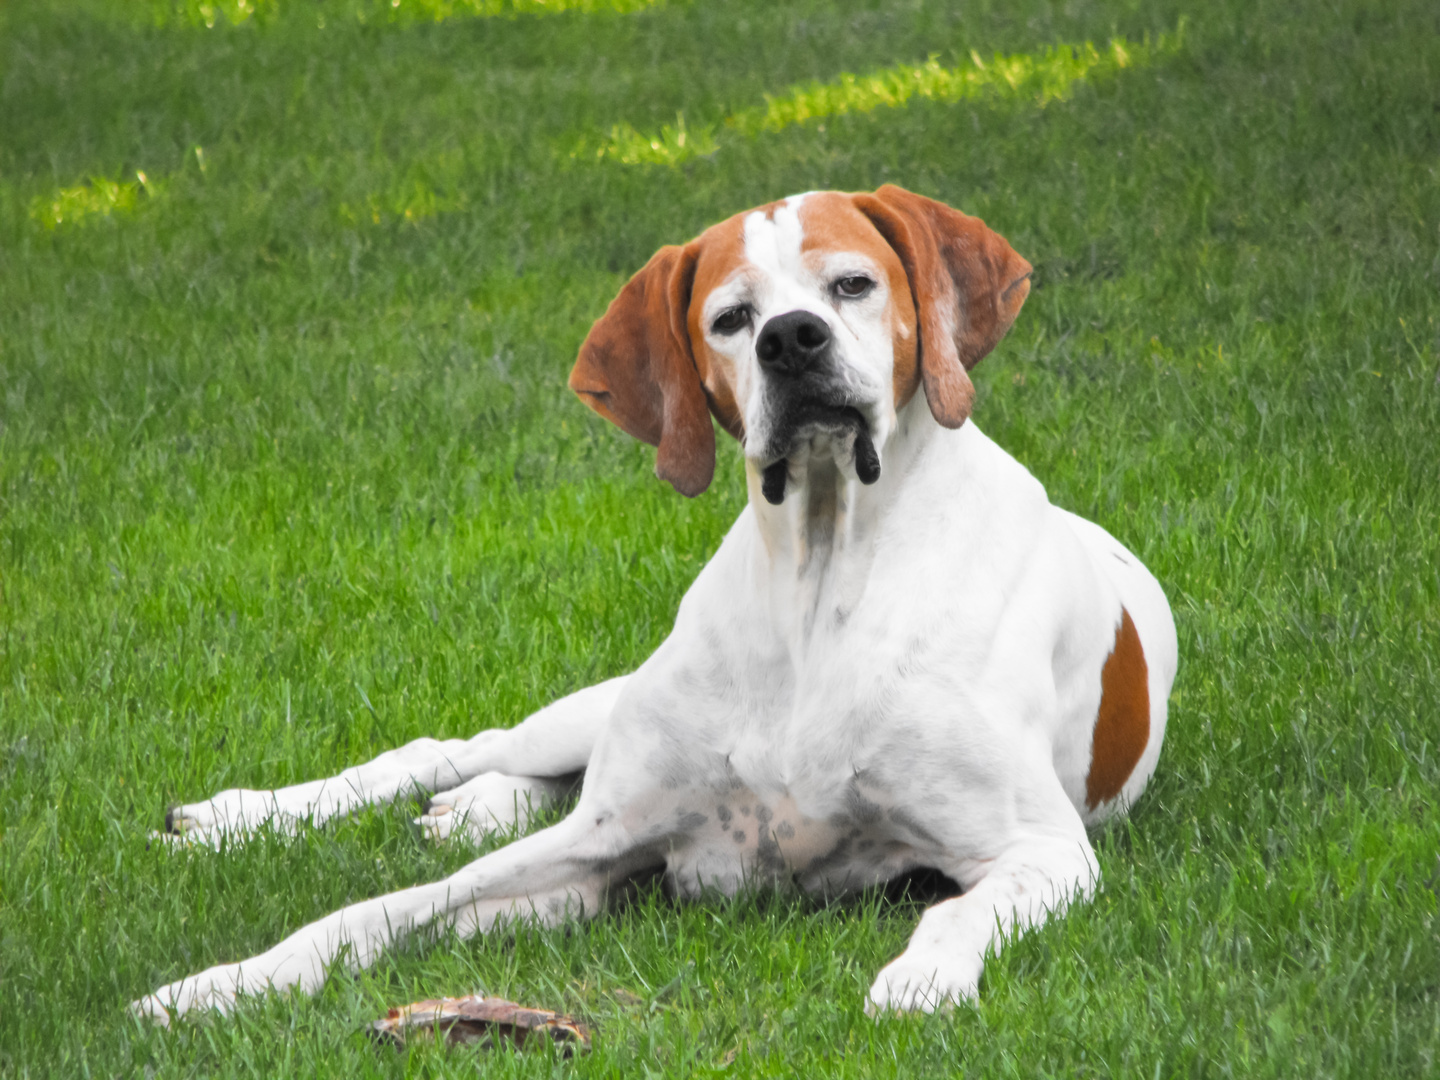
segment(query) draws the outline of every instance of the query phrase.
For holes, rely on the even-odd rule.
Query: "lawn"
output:
[[[0,6],[0,1055],[3,1076],[732,1076],[1378,1077],[1440,1075],[1440,8],[1431,0],[1044,2],[645,0],[32,0]],[[712,491],[689,502],[652,477],[653,454],[589,414],[564,384],[589,323],[653,250],[747,206],[808,188],[866,189],[894,181],[983,217],[1037,266],[1035,289],[1008,339],[977,370],[977,422],[1044,481],[1054,501],[1102,523],[1142,557],[1169,591],[1182,657],[1161,766],[1130,819],[1095,836],[1105,882],[1096,901],[1010,947],[988,965],[977,1008],[877,1024],[862,1014],[863,991],[914,928],[914,899],[874,896],[832,907],[785,895],[676,906],[655,888],[586,926],[415,945],[309,999],[272,996],[165,1033],[133,1020],[126,1004],[168,980],[255,952],[336,906],[443,874],[476,850],[421,842],[408,804],[218,854],[148,845],[167,805],[233,786],[272,787],[331,773],[412,738],[511,724],[553,697],[636,666],[665,635],[681,595],[744,502],[739,452],[727,443]],[[359,1030],[388,1004],[479,989],[584,1015],[599,1031],[591,1056],[378,1050]]]

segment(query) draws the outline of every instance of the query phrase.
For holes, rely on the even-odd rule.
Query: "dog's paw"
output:
[[[980,960],[969,963],[952,959],[937,960],[933,957],[912,957],[907,953],[894,960],[879,973],[867,996],[866,1013],[875,1017],[885,1013],[934,1012],[952,1008],[957,1004],[976,1001],[982,966]]]
[[[274,792],[242,789],[233,789],[221,793],[206,802],[173,806],[165,815],[165,834],[178,839],[174,842],[204,844],[218,849],[223,838],[233,842],[240,842],[257,832],[263,825],[276,821],[279,810]]]
[[[150,995],[131,1003],[130,1010],[137,1017],[151,1021],[163,1027],[169,1027],[172,1020],[203,1008],[226,1014],[233,1009],[240,986],[240,966],[233,964],[214,967],[198,975],[185,978],[162,987]]]
[[[424,813],[414,820],[427,838],[436,841],[443,841],[455,835],[463,835],[476,844],[495,832],[506,832],[527,826],[533,812],[540,809],[553,795],[558,784],[554,780],[517,777],[490,771],[450,790],[436,793],[429,799]]]
[[[498,785],[491,782],[492,777],[500,778],[500,774],[484,774],[454,789],[438,792],[428,800],[424,813],[414,820],[425,837],[434,842],[443,842],[457,835],[479,844],[492,831],[509,829],[516,823],[516,813],[506,813],[507,806],[501,795],[511,794],[510,805],[514,803],[513,792],[501,792]]]
[[[439,803],[431,800],[422,814],[414,819],[424,838],[435,843],[445,842],[453,835],[459,833],[478,843],[484,836],[485,830],[472,825],[467,809],[458,809],[447,803]]]
[[[153,830],[146,836],[146,847],[176,851],[197,847],[208,847],[218,851],[221,846],[222,834],[220,832],[208,833],[197,831],[183,833]]]

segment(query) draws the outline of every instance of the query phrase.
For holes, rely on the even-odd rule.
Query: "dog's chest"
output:
[[[938,497],[900,510],[925,525],[838,545],[828,562],[787,569],[744,517],[683,606],[674,648],[663,650],[647,677],[640,727],[663,744],[651,771],[664,778],[669,873],[682,893],[713,886],[730,892],[749,881],[794,882],[809,891],[835,893],[867,887],[937,859],[987,832],[1003,809],[993,794],[1005,772],[1002,749],[971,696],[1020,553],[1008,545],[987,544],[978,535],[982,524],[994,527],[994,514],[951,521],[931,507],[945,503]],[[950,549],[970,552],[969,562],[940,555]],[[976,573],[977,552],[993,556]]]
[[[798,683],[793,669],[777,686],[768,707],[754,701],[744,724],[729,729],[674,795],[680,831],[668,854],[667,869],[678,891],[687,895],[708,887],[731,892],[746,884],[795,885],[810,893],[835,896],[883,882],[928,861],[925,799],[895,766],[906,761],[906,753],[890,744],[889,733],[875,730],[886,714],[882,705],[855,693],[856,685],[838,669],[805,675]]]

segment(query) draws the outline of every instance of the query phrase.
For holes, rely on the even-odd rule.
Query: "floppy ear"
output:
[[[874,193],[853,195],[855,203],[897,252],[906,271],[919,320],[920,368],[927,401],[936,420],[945,427],[959,428],[970,415],[976,393],[967,371],[984,358],[1011,326],[1028,293],[1032,266],[978,218],[967,216],[943,204],[887,184]]]
[[[631,435],[657,447],[656,474],[687,496],[696,496],[709,487],[715,468],[715,440],[707,399],[694,360],[686,320],[699,246],[694,243],[686,247],[665,246],[627,283],[590,330],[569,378],[569,385],[587,405]]]

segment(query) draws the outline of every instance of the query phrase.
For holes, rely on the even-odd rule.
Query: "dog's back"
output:
[[[1145,787],[1156,766],[1166,727],[1168,697],[1178,668],[1178,644],[1172,612],[1160,584],[1139,559],[1099,525],[1057,507],[1099,573],[1117,592],[1124,614],[1102,676],[1102,699],[1090,748],[1090,761],[1083,795],[1077,785],[1071,796],[1087,825],[1100,822],[1133,803]]]

